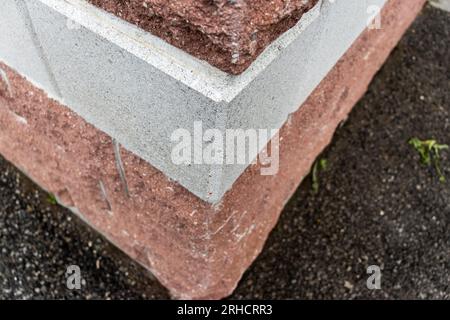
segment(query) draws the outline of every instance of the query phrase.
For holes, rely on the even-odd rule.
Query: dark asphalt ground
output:
[[[421,165],[419,155],[408,143],[409,138],[435,139],[439,142],[450,144],[450,13],[427,7],[394,52],[348,120],[338,131],[333,143],[321,157],[328,160],[328,169],[319,174],[320,188],[317,194],[312,194],[310,178],[306,179],[285,209],[262,254],[244,276],[232,298],[320,299],[375,298],[450,299],[450,151],[442,153],[442,168],[449,181],[440,184],[436,170]],[[47,195],[4,160],[0,160],[0,299],[145,298],[168,298],[167,292],[149,274],[63,208],[52,204]],[[85,282],[81,290],[67,290],[65,276],[66,266],[79,264]],[[366,288],[367,265],[379,265],[382,269],[382,289],[374,291]]]

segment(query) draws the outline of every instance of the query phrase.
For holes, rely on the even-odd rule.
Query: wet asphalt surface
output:
[[[448,182],[441,183],[435,168],[422,165],[418,153],[408,144],[409,138],[434,139],[440,143],[450,144],[450,13],[427,7],[402,40],[346,122],[338,131],[332,144],[320,157],[328,161],[328,168],[319,174],[320,189],[315,195],[312,191],[310,177],[304,181],[285,209],[278,224],[270,236],[263,252],[244,276],[231,298],[238,299],[346,299],[350,298],[411,299],[450,299],[450,150],[442,153],[441,166]],[[169,294],[149,273],[132,261],[65,209],[53,204],[51,198],[5,160],[0,157],[0,299],[167,299]],[[84,281],[81,290],[67,290],[65,272],[68,265],[79,265]],[[366,286],[368,265],[379,265],[382,273],[380,290],[369,290]]]

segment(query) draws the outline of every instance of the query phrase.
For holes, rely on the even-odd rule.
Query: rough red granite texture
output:
[[[78,208],[85,220],[133,258],[149,268],[176,298],[221,298],[231,293],[244,272],[261,250],[284,205],[308,171],[315,158],[330,141],[336,128],[366,90],[371,79],[421,8],[425,0],[391,0],[383,11],[383,29],[364,32],[304,104],[281,129],[280,170],[276,176],[260,176],[258,166],[250,166],[225,196],[220,205],[212,206],[198,199],[182,187],[171,181],[147,163],[126,150],[121,150],[130,192],[127,197],[116,168],[111,138],[96,129],[67,108],[50,99],[42,92],[5,65],[0,65],[7,73],[12,88],[13,97],[9,97],[4,88],[0,94],[0,152],[47,190],[53,192],[66,206]]]
[[[176,0],[87,0],[93,4],[158,36],[172,44],[209,63],[229,73],[238,74],[244,71],[269,44],[281,34],[296,24],[304,13],[312,8],[319,0],[271,0]]]

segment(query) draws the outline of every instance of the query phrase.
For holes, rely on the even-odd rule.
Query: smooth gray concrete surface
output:
[[[18,1],[6,0],[1,2],[0,7],[0,59],[6,62],[20,73],[26,75],[34,83],[40,87],[45,89],[49,96],[59,98],[60,96],[58,91],[41,46],[35,37],[35,33],[24,1]]]
[[[448,12],[450,12],[450,0],[430,0],[431,5],[435,6],[437,8],[444,10]]]
[[[81,0],[5,0],[0,3],[0,21],[7,24],[0,30],[2,42],[10,45],[0,45],[0,58],[94,125],[163,172],[167,177],[178,182],[200,198],[213,203],[218,202],[248,165],[177,165],[172,162],[171,153],[175,144],[170,138],[175,129],[182,128],[192,131],[195,121],[202,121],[204,130],[217,128],[222,133],[227,129],[278,129],[303,102],[367,25],[373,12],[367,9],[374,5],[381,8],[386,0],[351,0],[334,2],[324,1],[302,18],[298,25],[283,35],[268,48],[243,75],[230,76],[147,33]],[[18,43],[16,31],[26,32],[27,28],[32,30]],[[256,152],[249,154],[249,159],[256,158]],[[200,141],[203,147],[209,142]],[[260,146],[264,146],[266,141],[260,141]]]
[[[352,112],[348,120],[338,131],[332,144],[320,157],[328,160],[328,170],[319,172],[319,193],[313,194],[311,190],[311,177],[307,178],[288,204],[262,253],[245,275],[231,299],[450,299],[450,205],[450,151],[442,153],[441,165],[448,182],[441,184],[434,168],[423,166],[417,153],[408,143],[409,138],[435,139],[439,142],[450,144],[450,41],[450,14],[428,6],[418,18],[372,83],[368,92]],[[50,203],[48,196],[8,163],[0,158],[0,299],[154,299],[168,298],[167,292],[143,269],[64,209]],[[69,290],[66,286],[65,269],[72,264],[79,265],[85,281],[81,290]],[[366,284],[368,264],[382,266],[381,290],[368,290]]]

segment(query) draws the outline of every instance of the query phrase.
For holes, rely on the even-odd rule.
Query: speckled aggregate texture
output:
[[[295,0],[291,1],[277,0],[270,1],[264,0],[175,0],[171,1],[163,0],[87,0],[93,4],[126,20],[158,36],[172,44],[217,67],[229,73],[238,74],[244,71],[268,45],[280,35],[298,22],[303,14],[312,8],[319,0]]]

